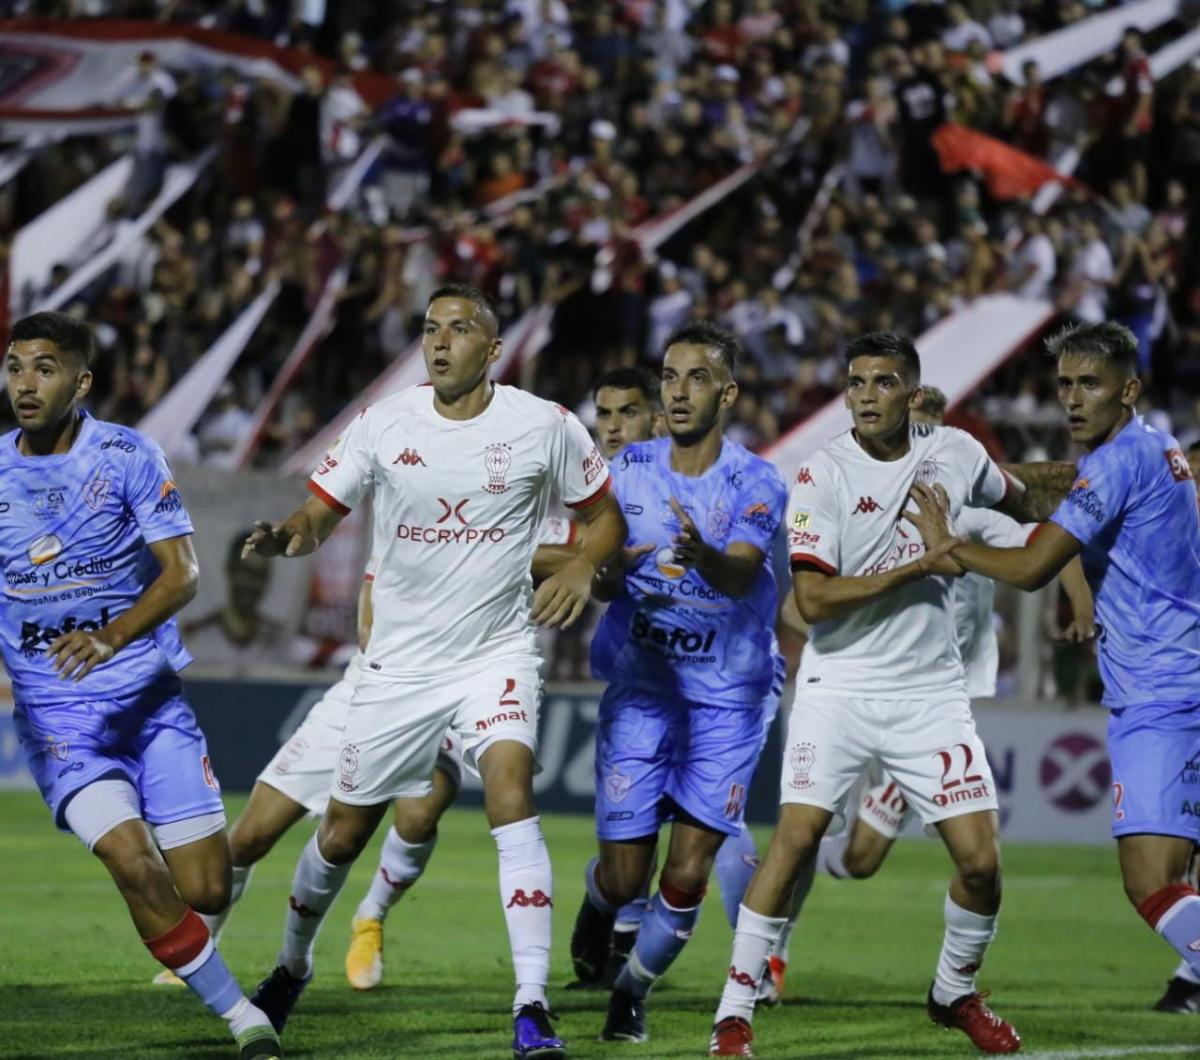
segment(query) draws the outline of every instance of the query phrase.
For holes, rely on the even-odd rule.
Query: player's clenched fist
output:
[[[254,529],[243,545],[241,556],[245,558],[254,552],[264,556],[281,556],[292,557],[310,554],[319,547],[320,542],[315,535],[292,532],[287,529],[285,524],[276,525],[269,522],[259,520],[254,525]]]
[[[115,653],[116,648],[104,638],[103,631],[95,633],[77,630],[60,636],[51,643],[47,650],[47,656],[51,659],[60,679],[80,681],[97,666],[108,661]]]
[[[590,597],[595,568],[584,556],[576,556],[557,573],[544,581],[535,592],[531,617],[535,623],[551,628],[567,628],[575,622],[583,611]]]

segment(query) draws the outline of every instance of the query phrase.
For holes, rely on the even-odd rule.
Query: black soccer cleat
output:
[[[618,1041],[634,1043],[643,1043],[649,1040],[646,1028],[644,1000],[622,990],[614,989],[611,995],[605,1024],[600,1036],[600,1041]]]
[[[292,1010],[301,994],[312,979],[311,973],[307,978],[299,979],[293,976],[283,966],[277,966],[268,977],[259,984],[251,998],[251,1003],[260,1009],[266,1014],[277,1033],[282,1033]]]
[[[603,985],[606,989],[610,989],[614,986],[619,975],[625,966],[636,942],[638,931],[614,931],[611,936],[611,947],[602,978]]]
[[[575,973],[580,982],[589,984],[600,982],[608,960],[611,938],[615,917],[597,909],[585,895],[574,925],[570,945],[570,952]]]
[[[276,1032],[266,1026],[256,1026],[245,1031],[236,1038],[239,1049],[239,1060],[282,1060],[284,1054]]]
[[[1160,999],[1153,1005],[1153,1011],[1176,1014],[1200,1014],[1200,986],[1181,977],[1176,976],[1168,981],[1166,990]]]

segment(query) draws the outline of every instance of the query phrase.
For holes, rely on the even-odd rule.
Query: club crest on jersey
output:
[[[714,508],[708,515],[707,525],[710,536],[722,540],[729,532],[732,522],[730,514],[724,508]]]
[[[815,746],[808,742],[803,742],[794,746],[789,756],[789,763],[793,771],[793,776],[789,782],[792,788],[798,790],[805,790],[813,786],[811,772],[815,762]]]
[[[486,447],[484,461],[489,481],[483,487],[485,491],[494,494],[501,494],[508,491],[509,487],[505,479],[511,464],[512,454],[511,446],[504,443],[496,443]]]
[[[936,482],[939,471],[938,466],[935,461],[928,460],[924,460],[917,466],[915,477],[916,482],[926,485],[932,485]]]
[[[356,774],[359,766],[359,749],[355,744],[347,743],[342,746],[339,753],[339,774],[338,785],[339,789],[345,792],[353,792],[357,786]]]
[[[47,534],[36,538],[28,548],[28,556],[33,565],[40,566],[50,562],[59,556],[64,550],[63,542],[55,534]]]
[[[110,480],[96,475],[83,488],[82,495],[85,502],[91,510],[96,511],[103,506],[109,494],[111,486]]]
[[[633,782],[632,778],[623,774],[614,766],[610,773],[606,775],[603,782],[606,796],[611,802],[618,803],[622,802],[630,792]]]

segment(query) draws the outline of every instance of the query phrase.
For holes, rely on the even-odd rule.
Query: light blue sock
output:
[[[1165,888],[1159,895],[1170,897],[1169,892],[1175,891],[1179,896],[1159,913],[1152,925],[1156,931],[1171,944],[1194,972],[1200,973],[1200,898],[1188,888],[1181,887]],[[1158,896],[1154,896],[1139,909],[1146,917],[1145,907]]]
[[[598,868],[599,858],[594,856],[587,864],[585,868],[585,886],[588,898],[592,905],[598,910],[604,913],[615,916],[618,914],[619,908],[612,903],[603,895],[596,880],[596,873]]]
[[[645,997],[656,980],[664,974],[682,950],[691,934],[699,915],[700,907],[698,902],[689,908],[675,908],[658,892],[651,900],[634,948],[627,963],[616,980],[615,988],[632,994],[636,997]]]
[[[225,963],[218,950],[210,944],[208,956],[203,955],[187,967],[176,969],[176,973],[214,1014],[225,1017],[243,998],[242,990]]]
[[[725,911],[731,926],[736,929],[740,906],[746,890],[759,862],[757,847],[749,830],[744,823],[736,836],[728,836],[721,845],[715,860],[715,870]]]

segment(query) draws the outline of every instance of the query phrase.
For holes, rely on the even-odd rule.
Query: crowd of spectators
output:
[[[153,17],[241,33],[312,54],[295,91],[227,70],[205,74],[164,71],[148,53],[116,101],[146,108],[136,136],[70,141],[44,149],[5,192],[0,208],[10,230],[126,150],[141,162],[89,255],[153,198],[167,161],[184,161],[215,144],[218,156],[199,181],[75,306],[95,321],[108,355],[96,398],[101,415],[136,423],[272,279],[280,294],[198,432],[198,456],[222,464],[250,428],[251,416],[337,267],[347,270],[331,329],[271,420],[258,460],[269,465],[311,436],[389,364],[411,352],[428,292],[446,280],[473,282],[495,297],[506,325],[540,302],[555,305],[550,343],[521,378],[541,394],[581,408],[596,375],[619,364],[658,364],[666,334],[686,317],[713,318],[735,329],[748,350],[732,432],[747,445],[763,446],[838,394],[841,346],[865,330],[896,329],[917,335],[980,295],[1004,289],[1052,301],[1066,320],[1122,319],[1140,338],[1148,412],[1189,442],[1200,435],[1200,277],[1194,265],[1200,161],[1200,69],[1190,65],[1156,82],[1146,56],[1196,24],[1191,6],[1147,36],[1127,31],[1118,51],[1049,80],[1030,62],[1015,85],[1000,72],[995,53],[1118,5],[1110,0],[629,0],[577,4],[558,0],[414,0],[405,4],[272,0],[73,0],[0,4],[4,14]],[[999,455],[1022,460],[1067,452],[1050,378],[1033,347],[1007,364],[957,416]],[[961,123],[1070,169],[1079,181],[1046,208],[994,196],[978,173],[946,174],[930,137],[943,122]],[[765,159],[761,172],[657,247],[640,237],[645,228],[743,164]],[[367,142],[380,135],[387,145],[347,210],[326,210],[326,198]],[[389,77],[392,97],[372,111],[354,87],[362,72]],[[44,290],[24,293],[27,308],[61,284],[77,262],[63,262]]]

